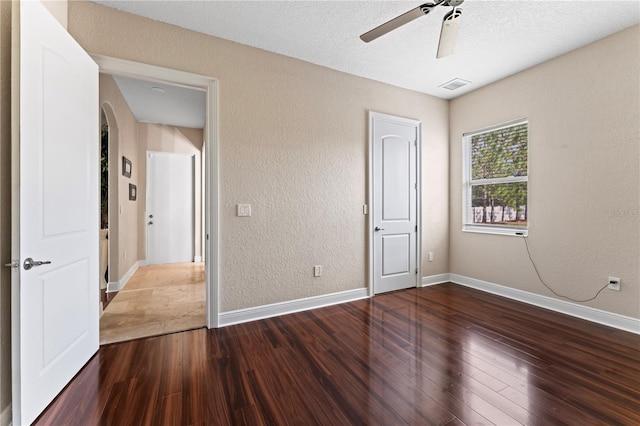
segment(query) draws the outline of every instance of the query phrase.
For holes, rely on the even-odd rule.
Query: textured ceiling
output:
[[[422,3],[418,1],[103,1],[94,0],[101,4],[164,22],[300,59],[337,70],[448,99],[455,97],[607,36],[640,22],[640,4],[637,0],[625,1],[518,1],[466,0],[462,6],[464,11],[456,49],[453,55],[439,59],[435,58],[442,17],[451,8],[439,6],[432,12],[368,44],[361,41],[359,35]],[[461,78],[472,83],[453,92],[437,87],[455,78]]]

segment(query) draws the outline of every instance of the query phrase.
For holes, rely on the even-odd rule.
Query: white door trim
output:
[[[188,88],[206,91],[205,152],[205,182],[207,189],[206,195],[203,201],[205,210],[205,238],[209,237],[205,243],[206,275],[207,313],[207,328],[219,328],[219,283],[219,247],[219,137],[218,80],[211,77],[100,55],[90,55],[99,66],[100,72],[164,83],[183,85]]]
[[[422,130],[420,121],[372,111],[369,111],[368,160],[368,218],[367,222],[368,226],[368,293],[369,297],[374,297],[374,233],[373,212],[374,190],[373,186],[374,180],[373,172],[374,160],[373,156],[374,148],[374,135],[373,128],[374,118],[389,119],[398,122],[402,122],[417,126],[416,173],[417,186],[416,195],[416,221],[418,229],[416,236],[416,264],[418,271],[416,275],[415,284],[418,288],[421,284],[421,249],[422,245],[421,228],[421,218],[422,214],[421,210],[421,166],[422,162],[421,151],[422,140],[421,142]]]

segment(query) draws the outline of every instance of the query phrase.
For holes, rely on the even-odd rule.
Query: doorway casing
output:
[[[203,241],[204,248],[206,291],[206,322],[208,328],[217,328],[219,324],[219,229],[219,161],[218,146],[219,138],[218,81],[211,77],[100,55],[91,55],[93,59],[98,65],[101,73],[123,76],[187,87],[206,91],[206,100],[204,165],[205,196],[203,201],[205,229]]]

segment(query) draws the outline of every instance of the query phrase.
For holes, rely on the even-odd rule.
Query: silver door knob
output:
[[[153,223],[153,221],[149,221],[148,224],[148,225],[152,225]]]
[[[376,226],[374,229],[376,232],[383,230],[384,230],[386,229],[382,228]]]
[[[51,261],[35,261],[31,258],[28,258],[24,261],[23,266],[25,270],[29,270],[35,267],[48,264],[51,264]]]

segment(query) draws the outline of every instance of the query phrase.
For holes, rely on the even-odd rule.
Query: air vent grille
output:
[[[453,91],[471,83],[471,82],[458,78],[456,78],[452,80],[439,86],[441,88],[442,88]]]

